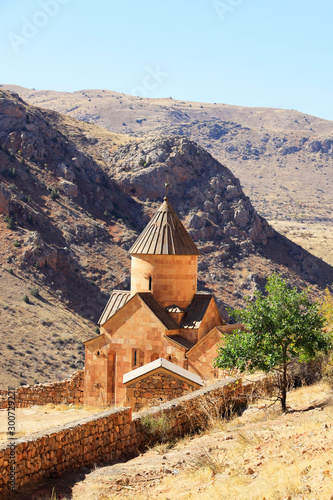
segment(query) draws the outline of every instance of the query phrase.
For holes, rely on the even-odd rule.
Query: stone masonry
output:
[[[126,384],[126,404],[128,404],[135,410],[147,406],[151,406],[159,404],[163,401],[168,401],[172,399],[181,397],[185,394],[197,390],[201,386],[195,383],[181,378],[166,372],[162,368],[147,376],[134,380],[132,383]]]
[[[31,386],[23,386],[16,389],[16,407],[20,408],[27,407],[34,405],[44,405],[49,403],[58,404],[83,404],[84,378],[84,370],[79,371],[75,372],[67,379],[57,382],[51,382],[43,384],[38,384]],[[2,390],[0,394],[0,409],[7,408],[8,406],[8,391]]]
[[[62,472],[104,462],[118,461],[121,457],[137,454],[149,440],[150,444],[159,437],[149,435],[143,423],[145,418],[155,419],[165,414],[170,424],[165,436],[168,439],[181,436],[201,428],[207,415],[207,403],[213,402],[215,412],[217,403],[221,414],[230,402],[242,401],[242,395],[243,387],[240,379],[229,378],[211,386],[196,391],[136,415],[132,420],[132,408],[119,408],[108,410],[98,414],[42,432],[23,437],[16,440],[16,490],[20,490],[24,486]],[[10,488],[10,462],[11,450],[8,443],[0,444],[0,497],[3,498]],[[247,384],[246,392],[250,391],[251,384]]]

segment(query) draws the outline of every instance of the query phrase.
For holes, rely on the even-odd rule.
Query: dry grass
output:
[[[270,408],[265,407],[265,400],[253,402],[243,415],[224,422],[217,431],[190,438],[179,443],[171,450],[165,450],[165,456],[160,457],[157,450],[127,463],[120,477],[127,478],[116,492],[110,486],[112,468],[100,469],[98,477],[87,477],[85,481],[74,488],[74,500],[136,498],[136,500],[158,499],[163,500],[203,499],[216,500],[255,500],[310,499],[331,500],[333,491],[333,415],[332,394],[324,382],[310,387],[303,387],[291,392],[287,398],[292,411],[283,415],[278,404]],[[136,477],[136,472],[141,470],[154,472],[153,478],[161,476],[158,480],[144,482],[140,473],[140,481]],[[170,473],[163,473],[163,467],[168,467]]]
[[[50,381],[61,380],[69,376],[75,371],[84,367],[84,346],[82,342],[93,336],[95,327],[92,322],[81,317],[61,302],[52,291],[46,287],[40,287],[40,298],[31,297],[29,291],[34,283],[18,274],[11,275],[5,270],[7,267],[0,270],[0,297],[1,309],[0,336],[2,344],[0,355],[1,372],[0,377],[0,389],[28,384],[43,383]],[[29,304],[25,303],[22,299],[24,295],[29,296]]]

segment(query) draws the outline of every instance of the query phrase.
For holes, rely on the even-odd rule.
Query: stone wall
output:
[[[135,448],[136,444],[130,433],[131,423],[131,408],[117,408],[52,429],[47,432],[34,433],[28,437],[20,438],[15,441],[15,460],[16,466],[15,489],[19,490],[24,486],[30,483],[60,474],[64,471],[77,469],[85,465],[90,465],[107,460],[117,460],[129,450]],[[0,446],[0,494],[10,488],[10,471],[12,451],[9,442]]]
[[[164,401],[168,401],[172,399],[178,398],[189,392],[195,391],[200,388],[200,385],[185,379],[172,375],[161,368],[148,375],[136,379],[132,382],[126,384],[126,403],[136,410],[145,406],[150,406],[158,404]]]
[[[46,432],[37,433],[15,440],[16,487],[19,491],[22,487],[68,470],[78,469],[83,466],[91,466],[98,463],[113,462],[123,457],[137,454],[147,443],[151,444],[162,437],[151,432],[150,422],[163,416],[166,422],[166,428],[162,430],[164,439],[172,439],[205,427],[208,419],[225,415],[230,409],[242,404],[246,399],[243,394],[251,395],[256,386],[263,386],[261,378],[255,382],[248,382],[243,386],[241,379],[230,378],[212,385],[137,414],[132,418],[131,408],[119,408],[105,411],[96,415],[57,427]],[[0,445],[0,497],[4,498],[10,487],[11,458],[13,453],[9,442]]]
[[[84,378],[84,371],[80,370],[72,374],[70,378],[57,382],[53,382],[42,384],[38,384],[31,386],[22,386],[16,389],[15,388],[16,404],[16,408],[28,407],[34,405],[44,405],[49,403],[60,404],[83,404]],[[8,406],[8,391],[2,390],[0,393],[0,409],[7,408]]]

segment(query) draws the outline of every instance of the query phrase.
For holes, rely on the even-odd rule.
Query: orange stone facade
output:
[[[130,251],[132,260],[131,271],[131,291],[113,291],[100,320],[100,335],[86,342],[85,375],[85,403],[93,405],[125,404],[126,400],[126,388],[122,381],[124,375],[139,367],[161,358],[166,360],[205,379],[210,379],[218,375],[212,364],[217,354],[217,345],[221,340],[221,331],[215,328],[224,328],[213,294],[197,292],[197,263],[199,252],[187,232],[166,200]],[[145,392],[153,394],[154,388]],[[234,329],[229,324],[227,330]],[[151,241],[151,233],[155,238]]]
[[[197,256],[187,255],[132,255],[131,260],[131,292],[133,295],[138,292],[146,292],[151,291],[155,298],[164,306],[175,304],[185,308],[191,303],[193,296],[197,290]]]

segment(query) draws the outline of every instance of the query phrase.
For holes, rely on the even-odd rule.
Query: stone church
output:
[[[130,250],[131,258],[131,291],[117,290],[113,291],[99,321],[101,335],[85,342],[85,403],[90,404],[106,405],[128,403],[130,399],[127,395],[129,381],[146,377],[159,367],[166,375],[177,379],[179,387],[180,380],[188,388],[196,389],[206,380],[210,380],[219,375],[212,362],[216,356],[217,346],[223,336],[241,325],[228,325],[222,320],[213,294],[197,291],[197,263],[200,252],[170,205],[166,196],[162,205],[157,211]]]

